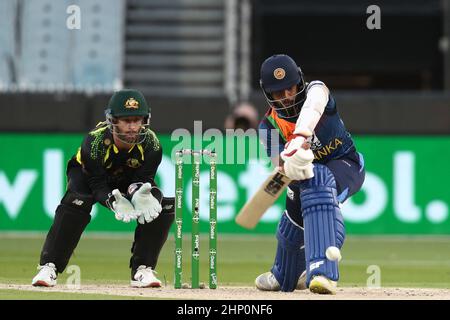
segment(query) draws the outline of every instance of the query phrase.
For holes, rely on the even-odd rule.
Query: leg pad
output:
[[[291,292],[295,290],[299,278],[305,267],[305,253],[303,248],[304,240],[303,229],[292,222],[285,212],[281,218],[278,228],[277,234],[278,244],[274,265],[271,271],[279,283],[282,291],[287,292]]]
[[[305,244],[307,271],[307,286],[314,275],[323,275],[336,282],[339,278],[338,265],[337,261],[331,261],[327,259],[325,254],[326,250],[329,246],[334,246],[341,248],[345,238],[345,233],[344,222],[339,207],[337,199],[336,183],[333,175],[329,169],[325,165],[316,164],[314,168],[314,177],[301,183],[301,194],[300,192],[303,219],[305,228]]]

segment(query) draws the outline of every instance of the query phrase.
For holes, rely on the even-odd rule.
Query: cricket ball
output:
[[[338,263],[341,259],[342,257],[339,248],[338,248],[334,246],[331,246],[327,248],[326,252],[326,256],[328,260],[332,261],[336,261],[337,259]]]

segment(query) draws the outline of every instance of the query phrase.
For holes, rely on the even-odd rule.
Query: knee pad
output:
[[[305,255],[303,246],[304,240],[303,229],[299,226],[294,224],[290,219],[285,212],[282,216],[278,226],[277,235],[278,242],[276,255],[274,264],[271,270],[280,285],[282,291],[287,292],[291,292],[295,290],[299,278],[301,274],[305,269]]]
[[[300,196],[305,230],[305,249],[307,272],[307,286],[314,275],[323,275],[332,280],[337,281],[339,278],[338,265],[338,261],[331,261],[326,258],[326,249],[330,246],[342,247],[345,237],[345,231],[343,218],[339,208],[337,197],[336,183],[332,173],[325,165],[315,164],[314,169],[314,177],[304,181],[300,184]]]

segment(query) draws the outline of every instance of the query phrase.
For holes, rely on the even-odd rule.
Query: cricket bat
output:
[[[276,168],[264,182],[258,190],[239,212],[235,219],[236,223],[241,226],[248,229],[253,229],[257,224],[265,212],[270,208],[292,180],[290,179]]]

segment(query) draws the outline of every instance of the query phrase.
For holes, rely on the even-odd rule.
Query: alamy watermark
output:
[[[370,275],[367,279],[366,283],[366,287],[370,289],[380,289],[381,287],[381,268],[377,265],[369,265],[367,268],[366,273]]]
[[[77,265],[71,265],[67,267],[66,273],[71,275],[66,279],[66,287],[69,289],[81,289],[81,270],[79,266]]]
[[[81,28],[81,8],[77,5],[69,5],[66,10],[66,13],[69,15],[66,20],[66,27],[70,30],[80,30]]]
[[[284,145],[280,146],[280,135],[279,131],[275,129],[269,130],[261,129],[257,130],[252,128],[246,130],[240,129],[227,129],[223,131],[216,128],[211,128],[203,131],[202,121],[194,121],[194,128],[193,132],[183,128],[175,129],[171,135],[171,140],[177,144],[172,148],[172,158],[176,151],[185,150],[198,150],[205,149],[216,152],[218,164],[227,164],[231,165],[244,164],[250,161],[255,161],[264,166],[269,166],[271,161],[267,154],[267,149],[271,150],[271,153],[278,155],[280,151],[280,147],[284,147]],[[186,157],[185,163],[190,164],[190,157]]]
[[[366,13],[371,15],[367,18],[366,23],[366,25],[369,30],[377,30],[381,29],[381,10],[379,6],[375,5],[371,5],[367,7]]]

